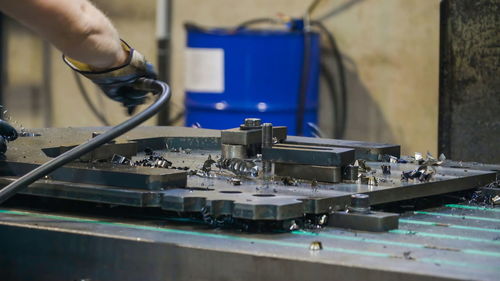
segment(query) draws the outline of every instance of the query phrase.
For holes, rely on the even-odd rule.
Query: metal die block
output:
[[[338,212],[335,212],[329,215],[328,222],[329,226],[358,230],[377,232],[382,232],[398,228],[399,219],[399,215],[394,213],[376,212],[363,213],[355,212],[349,212],[342,211]]]
[[[251,220],[267,220],[278,221],[302,217],[304,214],[304,206],[303,202],[299,201],[297,197],[269,194],[254,194],[252,199],[248,199],[243,201],[236,201],[234,204],[233,217],[235,218]]]
[[[224,144],[250,145],[255,144],[260,144],[262,141],[262,129],[240,130],[239,128],[235,128],[221,131],[221,143]],[[287,135],[287,127],[283,126],[274,126],[273,129],[273,135],[278,141],[282,141],[286,139]]]
[[[349,196],[345,195],[333,197],[308,197],[300,200],[304,203],[304,212],[307,214],[325,214],[333,212],[331,211],[336,211],[345,209],[348,204],[350,200]]]
[[[304,145],[322,146],[333,147],[338,147],[351,148],[355,150],[355,159],[362,159],[372,161],[377,161],[380,154],[381,155],[391,155],[400,158],[400,145],[389,144],[375,143],[360,141],[333,139],[317,138],[294,136],[290,136],[286,139],[285,143],[289,144]]]
[[[236,158],[243,159],[247,158],[247,147],[243,145],[222,144],[221,147],[221,154],[223,159],[229,159]]]
[[[286,163],[324,166],[344,166],[353,162],[354,162],[354,150],[346,148],[325,147],[298,145],[293,145],[277,144],[270,148],[262,148],[262,159],[271,161],[277,163]]]
[[[341,168],[336,166],[321,166],[309,165],[295,164],[279,163],[275,163],[274,166],[275,175],[280,176],[288,176],[301,179],[312,180],[323,182],[336,183],[341,182],[342,179],[341,174]]]

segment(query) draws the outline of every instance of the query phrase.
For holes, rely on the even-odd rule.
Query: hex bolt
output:
[[[273,143],[273,125],[270,123],[264,123],[262,126],[262,148],[268,148],[272,147]],[[270,161],[263,161],[263,175],[264,179],[269,179],[271,175],[272,169],[272,165]]]
[[[257,127],[261,125],[261,119],[259,118],[246,118],[244,121],[244,125],[247,127]]]
[[[352,194],[351,197],[351,201],[350,205],[348,209],[350,212],[369,213],[370,211],[370,204],[369,195],[363,194]]]
[[[262,124],[262,147],[264,148],[272,147],[273,143],[273,127],[272,123],[266,123]]]

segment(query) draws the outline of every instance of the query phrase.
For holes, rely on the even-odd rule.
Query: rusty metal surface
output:
[[[498,112],[500,105],[500,70],[499,66],[500,58],[500,1],[494,0],[461,1],[446,0],[441,2],[440,90],[439,119],[439,151],[452,159],[466,161],[476,161],[484,163],[500,163],[500,151],[499,147],[500,131],[500,118]]]

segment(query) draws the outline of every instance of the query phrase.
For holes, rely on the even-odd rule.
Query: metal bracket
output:
[[[341,211],[339,212],[335,212],[329,215],[328,222],[328,226],[338,227],[343,228],[366,231],[378,232],[382,232],[398,228],[399,220],[399,215],[394,213],[376,212],[363,213],[355,212],[349,212]]]

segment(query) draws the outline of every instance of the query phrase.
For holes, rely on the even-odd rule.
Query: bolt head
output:
[[[246,118],[244,121],[244,125],[250,127],[256,127],[261,125],[261,119],[259,118]]]

